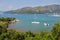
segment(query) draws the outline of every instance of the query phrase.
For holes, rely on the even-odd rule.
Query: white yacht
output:
[[[33,21],[32,24],[39,24],[41,22],[35,21]]]

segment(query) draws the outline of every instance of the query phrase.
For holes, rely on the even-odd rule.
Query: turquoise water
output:
[[[13,17],[21,21],[19,22],[13,23],[9,25],[9,29],[10,28],[18,30],[25,32],[25,31],[29,31],[29,30],[33,32],[40,32],[41,30],[45,30],[50,31],[51,30],[53,25],[55,24],[53,23],[60,22],[60,17],[51,16],[53,15],[51,14],[36,14],[36,18],[37,16],[36,21],[40,22],[40,24],[32,24],[32,21],[36,20],[35,19],[34,20],[35,16],[34,14],[0,14],[0,17]],[[49,26],[44,26],[44,22],[45,23],[49,24]]]

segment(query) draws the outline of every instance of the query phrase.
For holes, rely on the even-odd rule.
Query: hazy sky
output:
[[[56,4],[60,4],[60,0],[0,0],[0,11],[4,11],[17,9],[24,7],[31,6],[38,6],[47,5]]]

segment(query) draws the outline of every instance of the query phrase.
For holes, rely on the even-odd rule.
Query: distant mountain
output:
[[[4,12],[6,13],[60,13],[60,5],[53,4],[53,5],[42,6],[34,7],[25,7],[20,9],[8,11]]]

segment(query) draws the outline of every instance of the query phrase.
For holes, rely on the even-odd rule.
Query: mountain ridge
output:
[[[41,6],[33,7],[24,7],[20,9],[8,11],[4,12],[6,13],[10,13],[8,12],[13,13],[60,13],[60,5],[54,4],[52,5]]]

